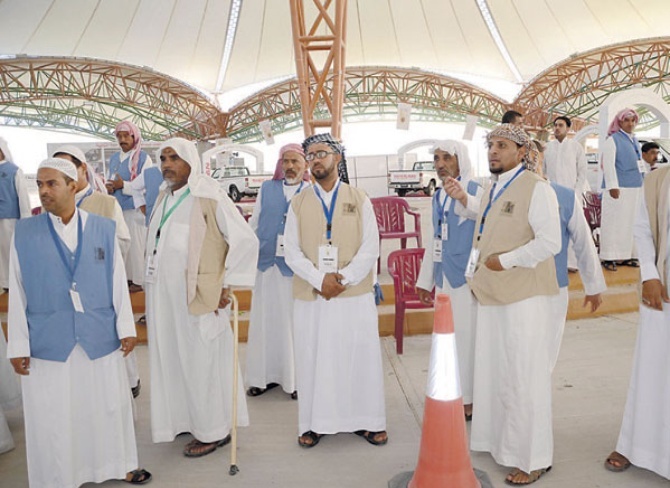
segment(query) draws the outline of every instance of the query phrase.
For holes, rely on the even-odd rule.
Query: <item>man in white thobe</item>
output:
[[[670,389],[668,361],[670,346],[670,299],[668,295],[668,283],[670,268],[668,257],[668,249],[670,222],[670,168],[665,167],[657,170],[645,177],[643,198],[640,203],[634,227],[635,242],[639,253],[642,288],[642,303],[640,310],[638,333],[628,394],[616,449],[604,463],[608,470],[619,472],[628,469],[631,464],[651,471],[670,480]],[[636,483],[631,479],[630,487]]]
[[[75,488],[84,483],[120,479],[136,484],[146,483],[152,477],[146,470],[139,470],[133,420],[132,401],[123,359],[136,345],[135,329],[121,256],[111,220],[77,209],[75,202],[77,172],[73,162],[52,157],[42,162],[38,168],[37,183],[41,203],[46,212],[36,217],[20,221],[17,225],[11,250],[8,324],[9,328],[8,355],[15,370],[21,377],[24,410],[28,475],[31,488]]]
[[[285,262],[283,240],[286,217],[291,199],[305,189],[310,183],[304,179],[307,167],[302,146],[298,144],[287,144],[280,149],[277,167],[273,179],[263,183],[257,197],[252,216],[249,223],[259,239],[260,245],[257,274],[251,304],[249,330],[246,351],[246,373],[247,395],[257,396],[278,385],[294,399],[298,399],[295,384],[295,368],[293,338],[293,320],[292,271]]]
[[[551,380],[549,351],[552,338],[551,296],[559,293],[553,256],[561,249],[560,225],[556,195],[547,182],[523,167],[536,168],[536,151],[529,137],[523,130],[509,124],[503,124],[487,135],[489,167],[494,181],[479,205],[474,197],[467,197],[468,208],[479,207],[472,252],[465,273],[477,300],[477,338],[475,346],[475,370],[471,450],[490,452],[498,464],[514,467],[505,480],[510,484],[527,484],[535,481],[550,469],[553,456],[551,401]]]
[[[189,432],[195,438],[184,447],[184,456],[199,457],[210,453],[229,442],[232,425],[233,375],[233,335],[229,320],[229,286],[253,287],[259,242],[253,232],[215,180],[201,174],[200,159],[194,143],[181,138],[173,138],[162,143],[160,157],[164,183],[153,213],[147,238],[146,295],[151,378],[151,428],[153,442],[172,442],[179,433]],[[244,394],[238,394],[238,425],[248,425],[248,416]]]
[[[460,381],[466,421],[472,419],[472,406],[474,363],[474,348],[476,328],[476,304],[464,274],[468,256],[471,250],[474,231],[474,220],[478,214],[468,211],[462,204],[448,195],[445,189],[449,177],[456,179],[468,194],[481,198],[481,186],[471,178],[471,164],[467,148],[461,141],[446,140],[435,143],[431,149],[438,177],[443,181],[443,188],[438,189],[433,198],[433,238],[427,246],[416,285],[420,300],[427,305],[432,304],[431,291],[436,285],[436,293],[448,294],[451,298],[459,366]]]
[[[572,121],[566,116],[559,116],[553,122],[555,139],[546,144],[543,161],[544,175],[551,181],[574,190],[577,195],[589,190],[587,179],[587,164],[585,152],[583,146],[573,139],[567,137]]]
[[[24,175],[22,171],[12,160],[12,156],[7,143],[4,138],[0,138],[0,292],[8,290],[10,244],[17,220],[21,218],[31,217],[31,207]]]
[[[643,159],[646,165],[647,172],[655,171],[658,167],[660,147],[656,142],[651,141],[643,144],[641,148],[642,159]]]
[[[600,245],[600,258],[605,268],[611,271],[617,271],[617,265],[639,267],[638,260],[634,258],[633,226],[644,175],[646,170],[637,139],[633,133],[638,120],[638,115],[633,109],[624,109],[617,113],[608,130],[608,136],[602,150],[602,158],[604,175],[603,182]]]
[[[285,260],[294,272],[294,332],[299,414],[299,445],[306,448],[314,447],[325,433],[354,432],[375,446],[387,443],[383,372],[378,329],[378,318],[373,291],[375,266],[379,253],[378,230],[370,199],[362,192],[339,180],[337,170],[344,147],[329,134],[318,134],[305,139],[303,148],[316,184],[304,190],[292,199],[285,230]]]

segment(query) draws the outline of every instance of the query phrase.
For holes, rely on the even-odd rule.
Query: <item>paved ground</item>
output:
[[[140,367],[143,379],[143,391],[136,404],[138,444],[142,464],[155,474],[151,486],[158,487],[319,487],[385,487],[394,474],[413,469],[417,461],[430,340],[430,336],[406,337],[404,356],[395,356],[393,338],[383,339],[389,442],[385,447],[373,447],[354,435],[341,434],[324,438],[313,450],[301,449],[297,444],[297,403],[277,389],[248,401],[252,425],[240,430],[238,458],[239,474],[234,477],[229,476],[230,446],[201,459],[186,459],[181,453],[182,445],[191,438],[185,435],[172,443],[155,445],[150,442],[148,360],[146,346],[139,347]],[[548,488],[643,487],[667,487],[669,482],[649,472],[635,468],[619,475],[603,470],[602,461],[615,445],[625,399],[635,338],[637,313],[571,322],[567,326],[562,351],[554,376],[554,417],[555,451],[554,470],[535,485]],[[9,412],[9,421],[17,446],[15,450],[0,456],[0,487],[27,488],[24,435],[21,410]],[[487,472],[495,487],[507,486],[502,482],[508,469],[496,465],[487,454],[472,453],[473,466]],[[106,482],[102,486],[126,486],[116,482]]]

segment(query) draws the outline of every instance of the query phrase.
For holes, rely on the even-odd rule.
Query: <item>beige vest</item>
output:
[[[213,199],[194,197],[190,220],[187,268],[186,278],[187,282],[187,300],[189,312],[194,315],[201,315],[217,311],[223,285],[228,245],[217,226],[216,217],[217,202]],[[165,195],[165,191],[161,191],[155,205],[156,209]]]
[[[515,267],[509,270],[493,271],[484,265],[489,255],[506,253],[522,246],[535,238],[534,233],[528,221],[528,214],[532,195],[536,184],[548,184],[533,172],[525,171],[518,176],[493,204],[486,219],[483,234],[479,234],[480,224],[484,210],[488,204],[490,191],[484,193],[476,226],[473,246],[481,251],[473,278],[468,279],[471,288],[480,303],[484,305],[506,305],[535,296],[546,295],[554,295],[558,293],[558,287],[554,260],[553,256],[540,263],[534,268]]]
[[[340,183],[332,224],[332,245],[338,248],[338,269],[342,269],[348,265],[356,254],[361,246],[363,234],[363,205],[367,197],[363,191],[354,188],[344,183]],[[318,246],[329,244],[326,238],[326,220],[321,202],[317,196],[314,187],[310,187],[293,197],[291,204],[297,219],[298,231],[302,253],[318,268]],[[316,299],[317,292],[309,283],[298,276],[294,274],[293,283],[293,294],[295,299],[311,301]],[[373,292],[373,273],[372,268],[369,274],[358,284],[347,288],[339,297],[348,297],[357,296]]]
[[[644,196],[649,218],[650,226],[656,254],[656,265],[662,283],[667,287],[666,278],[666,270],[665,270],[668,229],[668,194],[670,190],[670,167],[665,167],[651,172],[644,177]]]
[[[89,213],[105,217],[110,219],[115,220],[115,209],[116,199],[110,195],[105,195],[99,192],[94,191],[94,192],[82,201],[79,208]]]

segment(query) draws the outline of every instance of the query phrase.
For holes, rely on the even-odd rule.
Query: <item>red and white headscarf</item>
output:
[[[611,123],[608,129],[607,135],[610,136],[614,133],[621,130],[620,122],[626,118],[632,116],[634,117],[636,124],[639,120],[639,117],[636,111],[629,108],[625,108],[618,112]]]
[[[138,173],[137,168],[138,168],[142,139],[139,128],[131,121],[121,121],[115,128],[114,134],[118,136],[118,133],[123,131],[128,132],[134,137],[134,144],[131,150],[134,150],[130,163],[130,167],[131,181],[137,177]]]
[[[290,152],[294,152],[300,154],[304,159],[305,155],[303,148],[301,144],[290,143],[285,145],[280,149],[278,159],[272,180],[282,180],[285,178],[282,166],[283,160],[285,153]],[[309,174],[306,170],[303,176],[303,180],[309,181]]]

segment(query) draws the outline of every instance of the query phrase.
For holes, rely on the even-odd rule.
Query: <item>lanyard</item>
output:
[[[282,232],[281,232],[283,235],[283,229],[286,222],[287,214],[290,202],[290,198],[289,200],[286,200],[286,204],[285,211],[283,216],[282,225]],[[293,196],[294,197],[300,193],[304,185],[304,180],[302,180],[299,187]],[[284,186],[291,186],[289,185],[285,185],[285,183],[284,182]]]
[[[333,194],[330,206],[330,208],[327,208],[325,202],[322,197],[319,191],[315,187],[315,192],[321,202],[322,206],[327,222],[326,233],[326,237],[329,242],[331,241],[332,227],[332,221],[336,202],[339,190],[339,180]]]
[[[498,194],[493,199],[493,194],[495,190],[497,183],[498,182],[494,183],[490,191],[489,197],[489,201],[486,207],[481,220],[479,232],[480,236],[483,232],[485,221],[490,210],[492,206],[500,197],[512,182],[524,171],[524,167],[522,165],[519,169],[512,177],[502,188]]]
[[[635,138],[631,135],[627,134],[626,132],[621,129],[620,128],[621,131],[631,143],[633,146],[635,151],[638,158],[638,159],[642,159],[641,158],[640,148],[639,148]]]
[[[77,212],[78,216],[77,225],[78,225],[77,234],[77,246],[73,258],[73,262],[69,261],[63,248],[68,248],[56,232],[51,218],[47,215],[47,222],[52,239],[57,249],[62,262],[69,273],[72,284],[72,288],[74,291],[76,284],[74,281],[74,276],[80,260],[82,247],[82,242],[83,236],[81,214]]]
[[[166,214],[167,194],[163,201],[163,208],[162,215],[156,235],[155,240],[154,254],[156,253],[158,244],[161,234],[161,230],[163,226],[168,219],[174,211],[184,200],[190,193],[190,187],[180,197],[169,209]]]
[[[93,191],[91,187],[89,187],[89,189],[77,203],[76,206],[79,207],[84,200],[91,195],[92,195]]]
[[[437,193],[437,201],[440,208],[439,221],[439,225],[441,225],[443,220],[442,220],[446,215],[445,216],[445,210],[446,206],[450,199],[450,197],[443,188],[440,188]],[[445,194],[445,198],[444,202],[440,205],[439,202],[439,198],[440,192],[444,192]],[[456,178],[457,181],[461,181],[461,175]],[[447,210],[446,214],[448,214]]]

